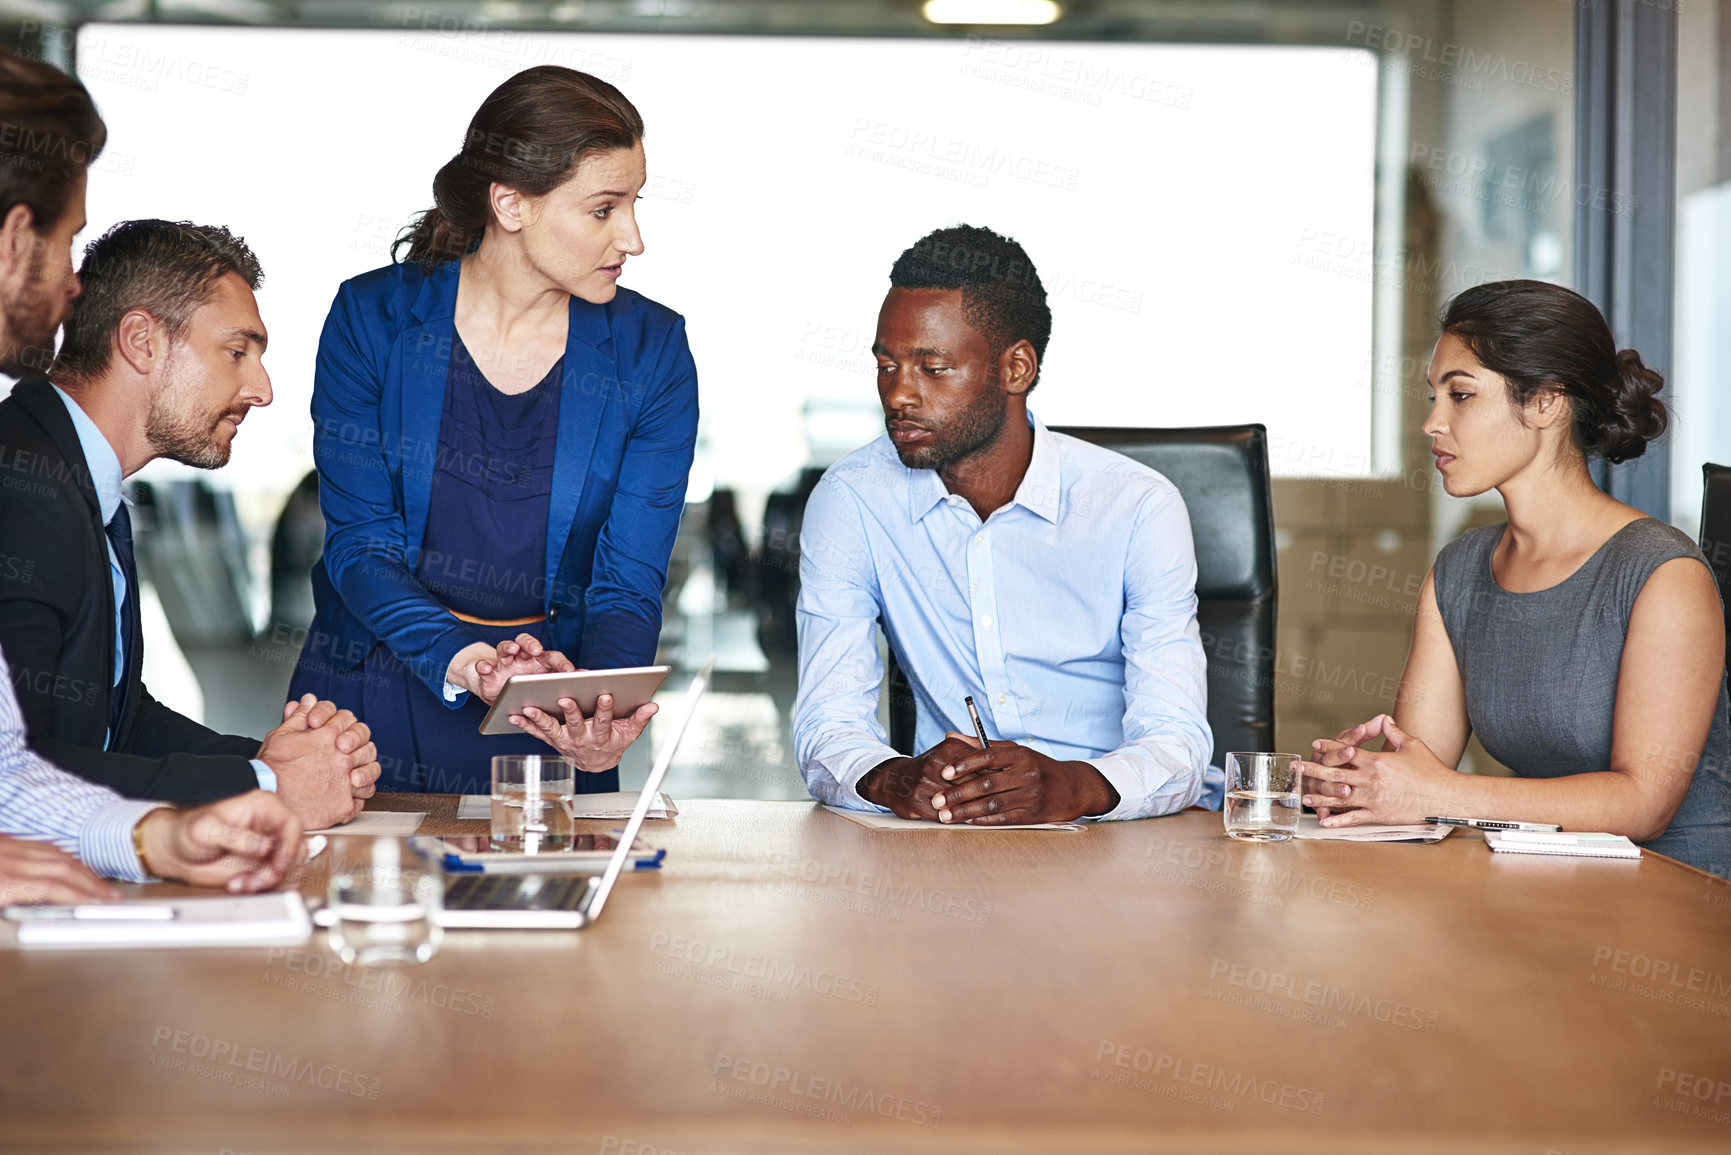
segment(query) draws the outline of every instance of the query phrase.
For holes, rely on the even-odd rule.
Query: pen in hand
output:
[[[970,695],[965,697],[964,701],[982,749],[989,748],[989,742],[980,716],[978,712],[973,697]]]

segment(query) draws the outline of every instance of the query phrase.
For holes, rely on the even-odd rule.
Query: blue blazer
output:
[[[453,617],[415,578],[426,526],[453,337],[459,266],[454,260],[428,270],[414,262],[373,270],[340,285],[320,340],[313,396],[314,454],[326,527],[323,555],[313,570],[316,611],[301,664],[313,655],[350,671],[381,641],[440,698],[450,658],[473,641],[496,643],[507,631],[476,626]],[[681,315],[622,287],[607,305],[571,298],[544,571],[539,577],[550,643],[585,669],[649,664],[656,651],[667,565],[681,516],[697,433],[699,389]]]

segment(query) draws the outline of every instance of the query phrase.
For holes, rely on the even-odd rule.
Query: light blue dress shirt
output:
[[[50,764],[28,747],[22,715],[4,656],[0,654],[0,834],[47,841],[78,857],[97,874],[134,881],[147,880],[134,848],[132,830],[148,811],[165,805],[157,802],[126,800],[113,791],[66,772]]]
[[[991,738],[1013,740],[1059,760],[1086,760],[1115,788],[1121,801],[1104,819],[1128,819],[1179,811],[1200,798],[1213,744],[1205,712],[1205,661],[1196,618],[1196,567],[1188,516],[1177,489],[1157,473],[1113,451],[1048,430],[1034,419],[1033,458],[1014,499],[982,522],[964,498],[949,494],[936,471],[905,468],[886,435],[828,469],[807,504],[802,527],[798,622],[800,674],[793,729],[796,757],[814,798],[843,807],[883,810],[858,795],[857,783],[869,770],[897,756],[877,715],[883,668],[874,635],[880,620],[913,685],[918,715],[916,748],[929,750],[949,730],[972,733],[963,698],[973,695]]]
[[[52,386],[67,411],[76,431],[98,502],[104,527],[110,523],[121,505],[124,476],[117,455],[105,436],[72,396],[57,386]],[[127,668],[127,660],[124,650],[124,603],[128,587],[127,578],[110,540],[107,544],[115,601],[115,650],[113,660],[114,677],[111,685],[118,685]],[[277,788],[277,775],[265,762],[253,758],[251,764],[261,788],[274,792]],[[114,736],[111,732],[106,735],[106,748],[111,748]]]

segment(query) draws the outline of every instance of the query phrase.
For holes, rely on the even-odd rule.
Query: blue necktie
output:
[[[112,687],[109,699],[108,726],[111,747],[119,738],[119,730],[130,685],[128,674],[130,663],[137,650],[137,638],[133,627],[136,616],[131,610],[137,605],[138,583],[130,518],[126,504],[123,500],[105,529],[108,538],[120,563],[127,587],[125,598],[118,613],[117,634],[122,643],[118,683]]]

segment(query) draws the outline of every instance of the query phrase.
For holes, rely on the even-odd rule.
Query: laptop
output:
[[[604,871],[599,875],[543,874],[465,874],[447,877],[443,908],[436,920],[448,929],[580,929],[595,921],[630,858],[649,809],[658,802],[661,784],[690,725],[709,682],[714,664],[712,659],[696,674],[686,693],[683,714],[672,737],[653,766]],[[315,916],[315,920],[325,926],[329,919]]]
[[[595,922],[626,865],[651,806],[658,801],[661,784],[692,721],[713,671],[713,658],[696,675],[687,690],[683,714],[672,737],[653,766],[604,872],[600,875],[530,874],[494,874],[462,875],[448,879],[439,923],[446,928],[525,928],[578,929]]]

